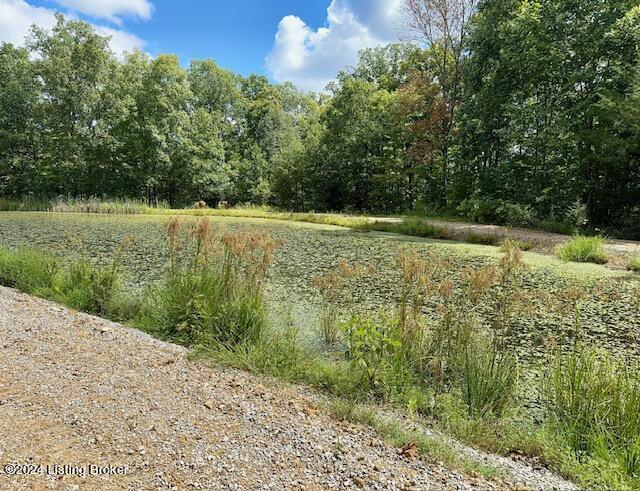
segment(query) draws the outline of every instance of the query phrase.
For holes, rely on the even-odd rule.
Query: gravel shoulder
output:
[[[322,407],[321,398],[304,389],[267,380],[240,371],[190,362],[184,348],[154,339],[141,332],[0,287],[0,489],[238,489],[408,489],[574,489],[571,485],[547,472],[514,461],[502,466],[500,458],[482,455],[514,476],[509,482],[492,482],[458,473],[438,464],[408,458],[381,441],[372,429],[332,419]],[[31,475],[7,475],[1,467],[12,464],[32,464]]]

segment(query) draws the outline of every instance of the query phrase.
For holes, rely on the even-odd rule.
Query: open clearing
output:
[[[285,240],[282,249],[277,252],[271,272],[270,295],[280,307],[274,315],[293,319],[310,341],[315,340],[318,293],[313,284],[314,278],[327,272],[341,261],[375,266],[376,272],[357,285],[357,301],[374,308],[388,306],[398,293],[399,272],[395,264],[395,256],[402,247],[411,246],[423,251],[434,249],[452,258],[451,270],[455,278],[467,266],[480,267],[497,260],[500,255],[496,247],[421,239],[376,232],[360,233],[334,226],[262,219],[211,217],[212,223],[217,230],[267,230],[275,237]],[[114,215],[24,212],[2,212],[0,216],[0,244],[12,247],[23,246],[36,247],[60,256],[86,257],[103,264],[111,260],[114,251],[125,236],[132,236],[135,242],[122,259],[129,287],[138,289],[162,277],[167,265],[165,225],[168,217],[145,215]],[[633,342],[640,334],[639,283],[635,274],[590,264],[565,263],[553,257],[534,253],[524,253],[530,267],[525,284],[530,291],[542,291],[552,298],[574,283],[588,286],[589,295],[581,304],[581,314],[584,328],[590,337],[610,348],[618,350],[636,350],[637,344]],[[511,344],[523,358],[535,360],[541,356],[546,342],[553,338],[561,342],[571,339],[573,320],[563,312],[550,308],[544,298],[534,300],[530,315],[521,316]],[[184,220],[197,220],[195,216]]]
[[[156,340],[140,332],[4,288],[0,288],[0,426],[3,438],[0,444],[0,462],[65,465],[86,469],[90,464],[127,467],[125,475],[88,476],[68,475],[0,476],[0,489],[186,489],[341,489],[351,487],[378,489],[569,489],[574,487],[543,470],[535,471],[525,464],[502,464],[504,475],[499,482],[462,475],[436,464],[399,454],[397,450],[382,443],[371,429],[331,419],[322,408],[319,396],[241,372],[187,361],[185,348]]]

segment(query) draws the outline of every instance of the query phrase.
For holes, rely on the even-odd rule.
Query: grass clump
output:
[[[265,329],[266,315],[263,290],[267,272],[277,243],[266,234],[249,234],[245,233],[214,235],[208,218],[202,218],[195,226],[190,221],[187,229],[182,233],[183,224],[177,217],[169,221],[167,231],[170,260],[170,267],[164,281],[149,289],[145,297],[145,306],[138,321],[146,329],[187,345],[222,346],[232,347],[245,343],[254,343]]]
[[[640,273],[640,256],[637,256],[630,258],[627,264],[627,268],[628,270],[633,272]]]
[[[0,285],[8,287],[15,288],[30,294],[39,295],[43,295],[50,290],[54,282],[54,278],[58,272],[59,266],[56,259],[41,252],[27,248],[20,248],[15,250],[11,250],[6,248],[0,248]]]
[[[418,237],[440,239],[446,240],[451,238],[451,235],[446,228],[430,224],[424,220],[416,217],[408,217],[399,222],[382,220],[364,221],[360,223],[351,225],[352,229],[363,232],[377,231],[393,233]]]
[[[603,264],[607,262],[607,256],[604,247],[605,239],[601,236],[594,236],[594,237],[579,235],[575,235],[571,240],[557,247],[556,252],[557,257],[564,261],[579,262],[589,262],[599,264]]]
[[[457,469],[468,475],[481,476],[491,480],[502,476],[502,472],[498,469],[489,464],[480,463],[469,458],[465,458],[446,440],[435,435],[429,435],[418,430],[407,430],[401,422],[393,419],[381,419],[374,410],[354,402],[335,398],[328,403],[328,408],[332,416],[336,419],[369,426],[375,429],[386,442],[400,449],[400,453],[409,458],[416,456],[431,462],[441,462],[451,468]]]
[[[461,369],[462,373],[461,381],[462,397],[467,407],[469,417],[485,419],[489,417],[497,419],[503,416],[507,410],[514,405],[514,397],[517,391],[518,375],[517,362],[515,356],[505,350],[500,350],[484,340],[479,339],[474,343],[466,346],[462,355]]]

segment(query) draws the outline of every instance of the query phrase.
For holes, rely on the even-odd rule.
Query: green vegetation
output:
[[[0,247],[0,285],[13,287],[34,295],[41,296],[65,304],[72,308],[93,314],[111,317],[117,320],[127,320],[119,315],[123,310],[124,300],[121,296],[121,286],[118,259],[116,254],[111,265],[107,267],[97,267],[84,260],[78,260],[62,265],[52,257],[31,249],[18,249],[14,251]]]
[[[556,249],[557,258],[522,252],[534,245],[472,231],[458,234],[419,218],[431,214],[510,226],[538,227],[568,233],[604,230],[617,236],[640,237],[640,74],[640,7],[638,0],[566,1],[487,0],[482,2],[405,0],[406,25],[424,42],[363,49],[356,67],[339,73],[324,95],[302,93],[289,83],[271,84],[265,76],[238,76],[205,59],[183,69],[176,56],[132,53],[119,60],[89,24],[59,16],[50,33],[34,26],[23,48],[0,44],[0,283],[86,311],[119,320],[190,347],[208,359],[310,385],[338,398],[334,413],[371,425],[396,444],[425,453],[471,473],[474,467],[445,445],[362,411],[362,404],[383,404],[429,422],[470,443],[504,454],[514,451],[534,456],[588,488],[638,489],[640,485],[640,407],[636,340],[640,334],[639,289],[633,275],[583,263],[605,263],[604,238],[579,235]],[[373,213],[408,215],[404,219],[372,218]],[[640,271],[637,257],[627,267]],[[456,29],[433,29],[434,22]]]
[[[344,399],[333,399],[329,404],[329,409],[332,415],[337,419],[370,426],[376,429],[387,442],[401,449],[403,453],[411,455],[414,450],[429,461],[442,462],[450,468],[458,469],[469,475],[479,475],[490,479],[501,477],[501,471],[490,465],[483,465],[471,459],[460,455],[452,445],[443,438],[426,434],[415,430],[406,430],[400,422],[392,420],[388,421],[380,418],[374,410]]]
[[[380,220],[371,221],[363,223],[354,227],[356,230],[365,231],[378,231],[395,233],[419,237],[439,239],[451,239],[452,235],[449,231],[442,227],[431,225],[423,220],[415,217],[403,218],[400,223]]]
[[[626,360],[617,360],[605,351],[598,351],[578,345],[569,354],[557,356],[551,368],[545,392],[547,400],[546,407],[552,417],[552,423],[564,437],[572,449],[578,454],[608,462],[614,462],[619,473],[634,477],[639,475],[640,465],[640,380],[637,363]]]
[[[199,357],[310,385],[337,398],[334,411],[338,416],[372,425],[383,437],[409,451],[423,454],[424,458],[441,460],[465,472],[491,476],[496,472],[458,456],[444,440],[428,436],[363,409],[361,404],[388,404],[482,448],[503,453],[516,451],[539,458],[587,488],[614,486],[618,489],[637,488],[638,403],[640,396],[637,374],[629,364],[582,348],[574,341],[572,351],[544,351],[546,371],[541,372],[539,409],[530,409],[531,395],[525,391],[524,371],[532,368],[513,353],[511,337],[520,330],[521,319],[539,296],[546,304],[551,300],[544,292],[525,289],[532,272],[517,244],[508,241],[502,244],[497,262],[459,270],[454,257],[433,249],[421,251],[418,245],[397,249],[393,267],[400,293],[382,308],[358,301],[358,288],[379,276],[375,268],[356,262],[344,262],[318,276],[315,283],[332,315],[322,322],[333,323],[331,343],[321,347],[304,341],[295,318],[284,324],[272,324],[267,313],[272,297],[266,294],[268,271],[276,248],[287,246],[266,232],[216,231],[208,218],[193,220],[173,218],[166,228],[167,253],[164,273],[158,281],[135,295],[120,296],[120,267],[131,244],[122,244],[108,266],[94,267],[79,259],[61,260],[28,250],[0,250],[0,283],[110,317],[125,315],[129,322],[156,335],[190,346]],[[566,318],[583,339],[588,288],[570,284],[555,295],[558,315]],[[78,288],[88,296],[78,298]]]
[[[526,3],[503,0],[474,2],[476,9],[447,7],[451,1],[405,1],[407,26],[423,43],[392,44],[362,51],[356,66],[339,73],[324,95],[302,93],[289,83],[272,84],[262,75],[239,76],[218,66],[213,60],[194,60],[185,70],[174,55],[151,57],[136,51],[119,60],[89,24],[60,16],[51,31],[33,28],[24,47],[0,44],[0,209],[48,209],[128,213],[146,211],[146,206],[236,206],[248,203],[298,211],[338,211],[362,213],[435,213],[512,226],[544,226],[567,232],[599,228],[616,235],[639,236],[640,194],[635,173],[640,152],[638,49],[640,17],[636,0],[605,0],[595,12],[588,0],[570,3],[554,0]],[[418,26],[430,26],[432,18],[460,28],[446,36]],[[439,233],[422,229],[417,234]]]
[[[640,272],[640,257],[636,256],[630,259],[627,264],[627,269],[634,272]]]
[[[449,272],[457,284],[461,281],[460,273],[468,267],[480,268],[497,263],[500,255],[496,248],[481,245],[446,242],[375,233],[357,233],[333,226],[259,219],[242,219],[231,217],[210,217],[215,236],[243,231],[249,234],[269,233],[274,239],[284,242],[270,270],[267,294],[271,302],[287,307],[271,314],[281,324],[288,321],[279,311],[291,310],[304,339],[311,341],[319,330],[315,319],[324,307],[315,279],[324,275],[341,262],[363,264],[367,270],[373,267],[377,272],[367,275],[366,281],[350,280],[340,295],[348,303],[365,304],[374,309],[390,309],[400,292],[400,275],[396,266],[396,257],[402,245],[410,245],[422,253],[437,252],[450,258]],[[0,212],[1,246],[12,247],[28,246],[44,250],[68,262],[88,257],[96,266],[109,267],[114,252],[126,237],[134,237],[133,241],[120,255],[125,289],[137,292],[164,279],[169,258],[165,232],[167,217],[151,215],[87,215],[60,213]],[[628,349],[627,333],[639,336],[640,316],[635,306],[637,294],[626,273],[586,263],[565,263],[551,256],[525,252],[526,261],[532,266],[524,272],[526,290],[530,291],[533,304],[520,318],[510,344],[521,358],[539,359],[546,337],[555,333],[563,343],[572,328],[570,321],[558,315],[550,302],[538,297],[535,291],[544,291],[554,299],[575,282],[588,287],[589,295],[584,301],[584,323],[587,336],[615,351]],[[186,227],[190,228],[199,217],[182,217]]]
[[[168,232],[170,267],[165,280],[147,290],[145,306],[137,323],[148,330],[185,344],[220,345],[232,347],[244,343],[254,343],[264,331],[266,322],[263,294],[265,278],[276,244],[271,238],[263,234],[248,235],[244,234],[226,235],[214,239],[209,221],[205,218],[201,219],[194,228],[186,232],[188,240],[195,240],[195,248],[191,257],[180,257],[179,253],[185,246],[180,219],[174,218],[169,221]]]
[[[582,262],[590,262],[598,264],[603,264],[607,262],[607,256],[604,247],[604,239],[602,236],[588,237],[589,236],[576,235],[568,242],[557,247],[556,254],[559,258],[565,261]]]

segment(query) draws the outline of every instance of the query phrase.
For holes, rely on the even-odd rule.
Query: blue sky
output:
[[[117,53],[139,47],[153,56],[163,53],[177,54],[185,67],[193,59],[213,58],[220,65],[242,74],[262,73],[279,82],[290,80],[304,90],[319,90],[336,75],[337,71],[355,63],[358,49],[398,40],[400,0],[182,0],[0,0],[0,41],[20,43],[30,24],[35,23],[47,28],[51,27],[55,10],[92,23],[101,34],[112,36],[111,48]]]

